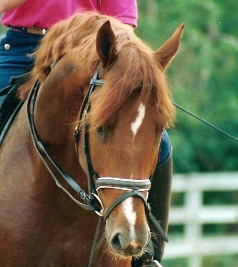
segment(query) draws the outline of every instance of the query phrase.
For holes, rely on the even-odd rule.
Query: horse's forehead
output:
[[[118,128],[123,129],[125,126],[128,132],[129,130],[132,134],[133,138],[138,135],[139,132],[142,133],[141,129],[143,129],[143,132],[151,131],[155,132],[154,128],[155,129],[163,129],[164,125],[163,119],[159,113],[159,111],[154,107],[153,107],[147,103],[147,104],[142,101],[138,101],[134,106],[128,103],[128,106],[120,111],[119,110],[119,114],[117,122]]]
[[[158,147],[157,145],[162,131],[162,125],[160,130],[157,130],[157,124],[152,108],[142,102],[140,102],[135,109],[130,111],[128,104],[128,109],[124,109],[118,113],[118,116],[115,116],[112,127],[105,127],[105,139],[102,138],[103,142],[98,140],[97,130],[91,136],[91,155],[96,172],[101,176],[116,177],[126,177],[130,179],[150,176],[155,164],[156,164]],[[102,156],[99,158],[96,151],[100,151]],[[127,166],[127,168],[121,168],[121,166]]]
[[[144,117],[145,119],[146,110],[146,106],[142,103],[141,102],[138,108],[138,113],[135,119],[131,123],[131,129],[134,137],[136,135],[139,129],[143,123]]]

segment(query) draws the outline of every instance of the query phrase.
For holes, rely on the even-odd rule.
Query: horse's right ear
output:
[[[96,43],[96,49],[99,57],[101,61],[104,68],[111,65],[112,62],[116,59],[117,55],[116,44],[115,40],[115,36],[110,24],[110,21],[108,20],[102,25],[97,34]]]

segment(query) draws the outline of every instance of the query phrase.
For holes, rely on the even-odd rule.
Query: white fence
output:
[[[170,225],[184,225],[184,233],[182,238],[169,237],[170,241],[166,246],[164,259],[182,258],[188,258],[188,267],[202,267],[202,256],[217,255],[234,254],[238,255],[238,234],[226,236],[207,237],[202,234],[202,225],[215,223],[222,224],[238,224],[238,205],[220,205],[204,206],[202,200],[204,191],[237,191],[238,195],[238,173],[218,173],[216,174],[200,174],[178,175],[174,175],[173,182],[172,191],[178,193],[185,193],[185,199],[183,207],[171,207],[170,214]]]

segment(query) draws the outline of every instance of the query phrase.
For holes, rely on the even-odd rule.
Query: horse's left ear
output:
[[[155,52],[155,55],[164,70],[168,65],[169,65],[172,59],[175,55],[179,47],[180,42],[185,24],[182,24],[177,28],[172,36]]]
[[[116,44],[115,40],[115,36],[110,24],[110,21],[106,21],[101,27],[98,32],[97,34],[96,43],[96,49],[99,57],[102,63],[104,68],[111,65],[112,62],[116,59],[117,55]]]

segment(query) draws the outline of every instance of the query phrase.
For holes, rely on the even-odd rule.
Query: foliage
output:
[[[238,266],[238,256],[236,255],[225,255],[218,257],[205,257],[203,261],[203,267],[210,266],[222,267],[233,266]]]
[[[5,33],[6,31],[6,27],[4,27],[1,23],[0,25],[0,39],[2,35],[3,37]],[[0,17],[1,19],[1,15],[0,13]]]
[[[236,117],[238,110],[238,38],[237,17],[238,5],[234,0],[226,2],[212,0],[204,1],[192,1],[152,0],[148,1],[138,0],[139,8],[139,20],[137,32],[140,37],[156,49],[166,40],[181,23],[187,23],[179,52],[169,68],[168,72],[169,82],[171,86],[174,102],[182,106],[234,136],[238,136],[238,121]],[[169,131],[174,151],[174,166],[175,172],[224,171],[238,170],[237,152],[238,144],[186,114],[178,109],[176,127]]]
[[[168,267],[172,266],[181,267],[188,267],[188,260],[184,258],[178,258],[180,259],[175,259],[163,260],[163,267]]]

